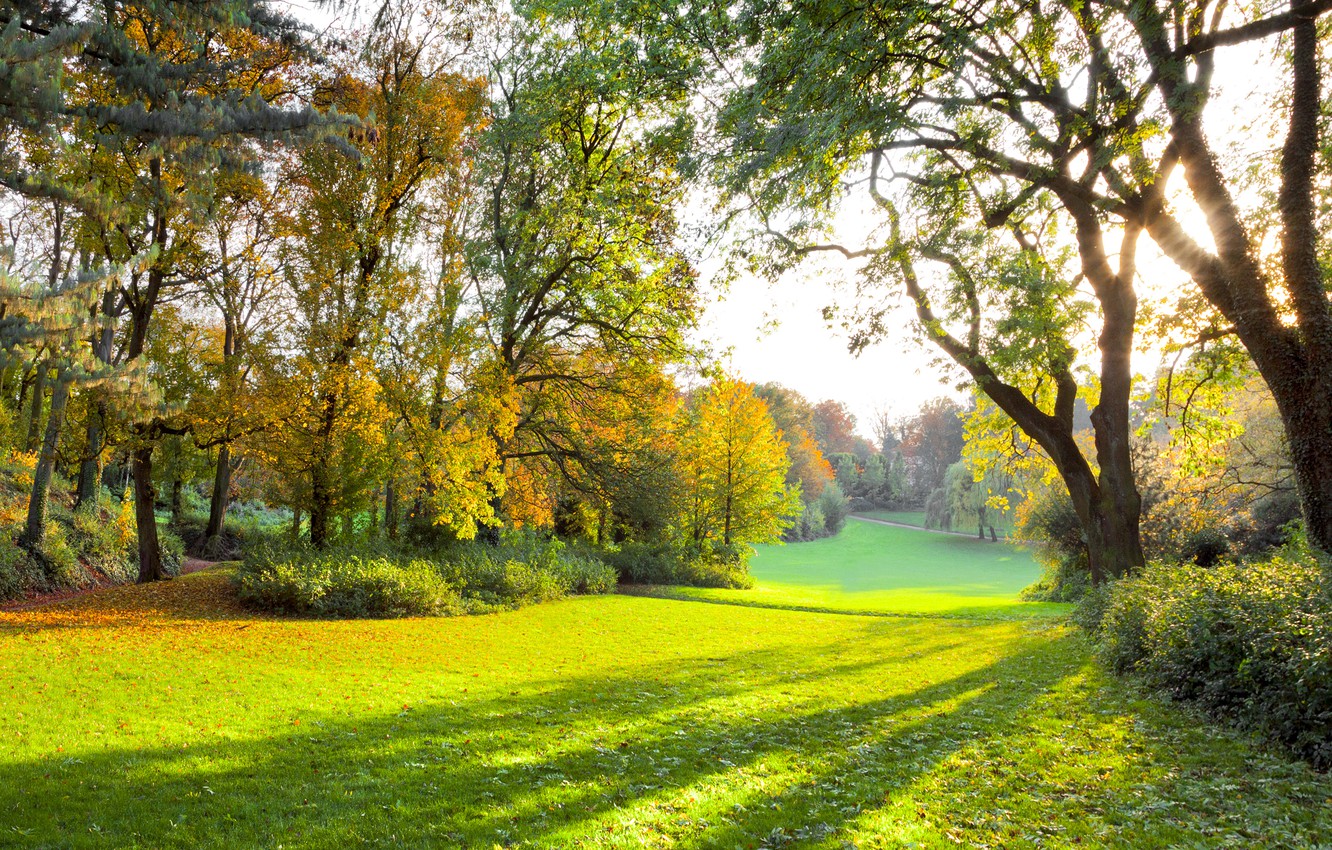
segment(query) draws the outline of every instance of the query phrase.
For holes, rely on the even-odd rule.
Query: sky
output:
[[[790,274],[774,284],[744,276],[723,293],[711,280],[714,275],[703,269],[705,305],[697,339],[708,344],[733,373],[752,383],[777,382],[795,390],[814,403],[829,398],[845,403],[857,419],[857,431],[872,438],[872,422],[878,410],[887,409],[893,417],[910,414],[926,400],[941,395],[960,395],[931,363],[933,355],[910,337],[905,313],[897,313],[888,337],[854,356],[848,350],[846,335],[823,320],[823,307],[844,302],[849,294],[834,287],[836,273],[820,274],[815,268],[801,274]]]
[[[715,282],[721,261],[706,257],[698,263],[706,297],[697,339],[708,343],[735,375],[754,383],[774,381],[796,390],[813,402],[829,398],[845,403],[856,417],[859,432],[872,438],[872,421],[883,408],[896,418],[913,413],[923,402],[942,394],[962,399],[969,393],[958,389],[959,370],[945,372],[934,349],[916,341],[909,330],[911,314],[904,309],[894,312],[886,338],[855,356],[848,352],[846,335],[822,320],[823,307],[852,301],[850,287],[835,287],[831,280],[851,280],[854,271],[842,260],[808,261],[799,271],[771,284],[748,276],[735,281],[727,292],[720,292]],[[1209,136],[1222,140],[1233,163],[1262,156],[1278,143],[1254,130],[1268,120],[1254,115],[1252,103],[1270,103],[1282,87],[1273,75],[1264,73],[1268,45],[1230,48],[1216,70],[1213,100],[1205,119]],[[1139,246],[1139,299],[1143,306],[1154,300],[1173,302],[1186,282],[1184,274],[1146,237]],[[1204,220],[1177,173],[1172,182],[1172,201],[1186,226],[1207,247],[1210,241]],[[837,238],[853,247],[873,225],[863,216],[874,215],[850,197],[836,224]],[[1153,374],[1165,360],[1161,349],[1140,336],[1134,369],[1140,374]]]

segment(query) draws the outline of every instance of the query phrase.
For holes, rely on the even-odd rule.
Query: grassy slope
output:
[[[926,528],[925,511],[905,511],[871,510],[857,513],[858,515],[922,528]],[[969,516],[956,523],[953,530],[973,535],[976,531],[976,526],[974,516]],[[1000,521],[995,524],[995,529],[1001,537],[1010,534],[1012,530],[1007,521]]]
[[[761,547],[750,567],[757,586],[749,591],[691,590],[684,593],[692,597],[789,607],[805,607],[866,612],[954,614],[958,615],[1022,615],[1063,613],[1068,606],[1019,601],[1018,593],[1038,578],[1041,570],[1028,554],[1007,544],[886,526],[852,519],[838,536],[808,543]]]
[[[1105,682],[1080,639],[1051,620],[968,621],[817,614],[620,596],[576,599],[493,616],[441,620],[333,622],[265,620],[228,607],[226,578],[214,570],[157,586],[117,588],[57,610],[0,615],[0,846],[32,848],[207,848],[488,847],[512,842],[537,847],[766,847],[1033,846],[1303,846],[1332,833],[1332,781]]]
[[[923,528],[925,527],[925,511],[906,511],[872,510],[857,513],[857,515]]]

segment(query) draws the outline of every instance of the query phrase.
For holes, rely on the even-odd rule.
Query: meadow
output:
[[[927,528],[926,513],[922,511],[869,510],[857,512],[858,516],[911,526],[919,528]],[[962,534],[976,534],[976,528],[975,517],[964,517],[954,523],[952,530]],[[1006,519],[999,519],[994,525],[996,532],[1001,538],[1012,534],[1011,522]]]
[[[1040,576],[1041,568],[1026,551],[1002,542],[996,543],[967,536],[931,533],[867,522],[852,517],[839,535],[806,543],[760,546],[750,565],[756,586],[746,590],[685,589],[671,591],[673,596],[789,608],[870,613],[953,615],[970,617],[1043,616],[1067,613],[1068,605],[1022,601],[1018,594]]]
[[[156,585],[114,588],[53,608],[0,614],[0,846],[19,848],[672,847],[733,848],[1316,846],[1332,833],[1332,780],[1106,677],[1081,636],[1062,619],[1011,602],[1003,618],[917,617],[825,613],[620,594],[570,599],[487,616],[341,621],[260,617],[238,606],[226,569],[213,569]],[[760,588],[803,548],[837,555],[836,541],[765,550],[754,563]],[[853,554],[869,546],[854,524],[839,539],[851,594],[875,592]],[[978,598],[981,572],[1011,568],[1010,584],[1030,565],[996,559],[976,566],[957,600]],[[943,536],[916,533],[921,557]]]

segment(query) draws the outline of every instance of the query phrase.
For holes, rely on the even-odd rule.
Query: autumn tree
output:
[[[922,500],[943,484],[947,469],[961,458],[964,444],[962,407],[949,397],[937,397],[926,402],[914,413],[902,418],[898,425],[900,436],[898,449],[904,459],[908,476],[914,491]]]
[[[1024,4],[999,1],[966,6],[937,6],[899,14],[892,6],[802,5],[780,16],[758,3],[717,20],[748,44],[763,44],[744,103],[733,113],[743,149],[763,152],[749,161],[797,186],[808,171],[787,153],[816,168],[829,157],[860,168],[866,156],[901,162],[901,152],[918,152],[955,181],[966,181],[982,195],[974,219],[996,230],[1011,229],[1012,212],[1041,197],[1067,217],[1102,315],[1102,363],[1127,360],[1136,310],[1132,246],[1146,236],[1189,275],[1218,314],[1211,331],[1237,333],[1274,393],[1290,443],[1310,538],[1323,550],[1332,549],[1332,458],[1324,449],[1332,429],[1332,357],[1328,353],[1332,315],[1324,281],[1325,106],[1318,34],[1327,4],[1303,1],[1260,7],[1141,1],[1124,4]],[[1215,73],[1220,62],[1252,62],[1259,55],[1276,88],[1271,109],[1254,112],[1256,131],[1280,140],[1252,162],[1231,161],[1225,136],[1216,132]],[[1126,482],[1130,464],[1119,426],[1127,369],[1102,375],[1102,403],[1098,409],[1103,497],[1129,511],[1137,499]],[[791,73],[812,63],[827,70],[819,74]]]
[[[755,396],[749,384],[723,375],[698,392],[685,418],[682,451],[686,490],[684,526],[695,543],[714,541],[724,546],[768,542],[777,538],[799,510],[799,491],[785,483],[789,463],[785,443],[779,436],[765,403]]]
[[[558,25],[534,4],[506,35],[493,57],[493,120],[479,144],[476,170],[484,206],[475,217],[468,263],[489,348],[520,396],[520,414],[512,438],[504,441],[503,458],[530,471],[542,467],[585,489],[610,449],[582,442],[601,408],[633,408],[640,389],[648,390],[637,406],[651,409],[653,385],[621,379],[628,372],[654,372],[685,352],[684,332],[695,320],[694,275],[678,245],[675,207],[685,191],[677,167],[682,151],[678,126],[684,103],[679,88],[657,75],[636,34],[601,18],[574,13]]]
[[[711,5],[681,20],[653,19],[668,41],[709,45],[693,54],[696,68],[712,66],[722,105],[715,117],[715,177],[754,227],[753,257],[777,274],[814,252],[834,252],[861,264],[863,292],[903,292],[916,313],[921,337],[938,348],[1046,448],[1060,469],[1086,533],[1094,579],[1125,574],[1143,563],[1139,534],[1140,500],[1133,477],[1128,410],[1131,393],[1137,245],[1148,223],[1140,211],[1163,204],[1162,187],[1174,163],[1171,152],[1132,144],[1146,128],[1123,117],[1125,83],[1105,52],[1101,17],[1118,13],[1074,4],[1036,7],[999,1],[979,6],[900,10],[843,3],[798,5],[781,13],[758,2],[724,14]],[[1076,332],[1087,314],[1097,316],[1096,447],[1089,458],[1073,438],[1079,349]],[[863,191],[880,224],[865,244],[842,245],[831,232],[836,210],[850,191]],[[1139,188],[1123,219],[1109,219],[1097,199],[1098,185],[1123,186],[1123,178]],[[878,304],[860,316],[861,344],[883,332],[884,308]],[[1070,61],[1082,67],[1077,92],[1067,86]],[[744,76],[730,74],[731,62],[747,62]]]
[[[831,483],[834,477],[832,468],[814,437],[815,421],[815,408],[799,393],[775,382],[753,386],[753,394],[766,403],[782,440],[786,442],[790,466],[787,479],[788,485],[798,485],[802,498],[807,504],[819,498],[827,484]]]
[[[135,362],[144,355],[154,312],[166,292],[182,282],[180,260],[190,249],[195,214],[209,194],[219,166],[238,159],[234,141],[240,138],[271,137],[310,125],[313,113],[276,104],[286,94],[269,83],[297,49],[299,26],[260,0],[223,3],[25,4],[6,6],[0,51],[15,61],[0,80],[0,112],[15,125],[58,135],[87,158],[88,168],[59,173],[7,146],[0,162],[0,181],[15,191],[68,201],[93,223],[86,248],[105,263],[126,268],[116,297],[129,319],[123,362]],[[140,396],[134,413],[133,465],[141,581],[163,577],[155,521],[152,459],[156,440],[175,427],[153,408],[150,396]],[[39,76],[63,56],[71,57],[65,72]]]
[[[383,477],[384,470],[375,450],[385,439],[380,426],[388,416],[374,369],[376,354],[385,339],[387,319],[417,295],[420,274],[408,251],[420,234],[431,183],[452,171],[468,133],[479,120],[481,82],[456,71],[451,34],[429,30],[417,35],[411,8],[396,13],[366,44],[363,64],[339,68],[319,85],[319,100],[365,122],[351,134],[354,153],[332,143],[304,147],[286,178],[295,194],[290,283],[293,290],[301,355],[297,369],[308,393],[291,425],[309,477],[310,542],[318,548],[328,545],[332,514],[363,494],[365,481]]]

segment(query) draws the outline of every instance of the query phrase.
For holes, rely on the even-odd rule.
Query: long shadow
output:
[[[1024,603],[1038,607],[1034,610],[1019,608],[1015,611],[1013,606],[977,607],[964,607],[953,610],[914,612],[806,605],[749,599],[694,595],[674,587],[658,585],[625,585],[619,589],[620,594],[667,600],[806,613],[831,614],[905,620],[945,620],[987,623],[1066,619],[1071,605],[1051,610],[1051,603]]]
[[[647,667],[608,676],[559,679],[537,693],[493,697],[456,707],[440,703],[371,718],[326,715],[263,740],[217,741],[183,749],[118,747],[65,760],[45,758],[0,765],[0,845],[30,847],[321,847],[382,843],[397,846],[571,846],[577,840],[610,846],[641,846],[648,838],[622,823],[623,816],[671,833],[686,846],[757,845],[774,833],[828,836],[893,787],[905,785],[969,740],[951,721],[957,709],[1005,711],[1029,703],[1072,672],[1066,653],[1049,640],[941,683],[866,702],[826,706],[840,684],[892,661],[834,662],[817,646],[802,657],[800,675],[792,676],[787,651],[764,650],[732,655],[719,667],[700,662],[667,670]],[[836,780],[839,806],[829,810],[821,787]]]

